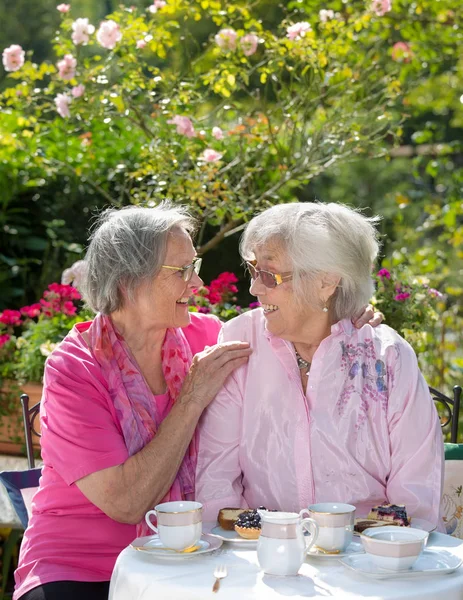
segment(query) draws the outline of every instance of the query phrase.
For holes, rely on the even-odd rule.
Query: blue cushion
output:
[[[445,460],[463,460],[463,444],[458,444],[444,443],[445,453]]]
[[[22,471],[6,471],[0,472],[0,480],[6,488],[10,499],[24,528],[27,528],[28,520],[28,514],[21,491],[21,490],[29,488],[38,488],[42,469],[40,468],[33,469]]]

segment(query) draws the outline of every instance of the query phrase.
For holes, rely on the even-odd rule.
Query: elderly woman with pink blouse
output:
[[[350,318],[373,294],[371,270],[379,249],[373,220],[339,204],[301,203],[273,206],[249,222],[240,246],[252,278],[251,292],[263,306],[234,319],[223,327],[220,339],[248,341],[253,350],[250,360],[231,374],[219,394],[202,415],[196,482],[196,498],[204,504],[204,520],[215,520],[218,510],[224,507],[259,507],[295,511],[316,502],[339,501],[355,504],[358,516],[365,516],[373,506],[386,502],[405,505],[410,516],[428,521],[430,528],[441,525],[439,514],[443,468],[443,442],[437,413],[411,346],[388,326],[353,328]]]

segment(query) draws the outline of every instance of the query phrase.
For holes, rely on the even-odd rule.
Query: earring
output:
[[[322,310],[325,313],[329,312],[328,311],[328,307],[326,301],[325,304]]]

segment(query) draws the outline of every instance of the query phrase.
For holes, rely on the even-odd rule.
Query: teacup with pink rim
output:
[[[159,537],[164,546],[168,548],[180,551],[193,546],[200,540],[202,533],[202,503],[191,501],[172,501],[159,504],[154,509],[147,512],[145,516],[145,520],[147,524]],[[157,527],[151,522],[150,516],[153,515],[157,518]]]
[[[341,552],[347,549],[352,540],[353,534],[355,513],[356,507],[349,504],[334,502],[324,502],[322,503],[312,504],[308,506],[309,517],[313,519],[317,524],[319,529],[315,547],[327,552]]]
[[[426,545],[429,534],[428,532],[420,529],[394,526],[369,528],[363,531],[360,537],[364,549],[374,564],[381,569],[393,571],[402,571],[410,569],[418,558]]]

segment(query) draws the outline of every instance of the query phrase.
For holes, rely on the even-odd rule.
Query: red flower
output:
[[[73,303],[72,301],[65,301],[63,305],[63,313],[69,316],[72,316],[76,314],[77,308]]]
[[[30,318],[34,318],[40,315],[42,307],[41,304],[37,303],[29,306],[25,306],[20,309],[20,312]]]
[[[209,286],[205,286],[209,291],[207,296],[211,304],[217,304],[226,300],[229,295],[237,293],[238,289],[234,284],[239,280],[234,273],[226,272],[222,272],[217,278],[212,281]]]
[[[5,309],[0,315],[0,322],[7,325],[16,326],[21,324],[21,314],[18,310],[13,310]]]
[[[10,339],[10,335],[8,334],[2,334],[4,335],[0,335],[0,348],[4,346]]]
[[[409,298],[411,294],[407,292],[403,292],[398,294],[394,297],[394,300],[402,302]]]

